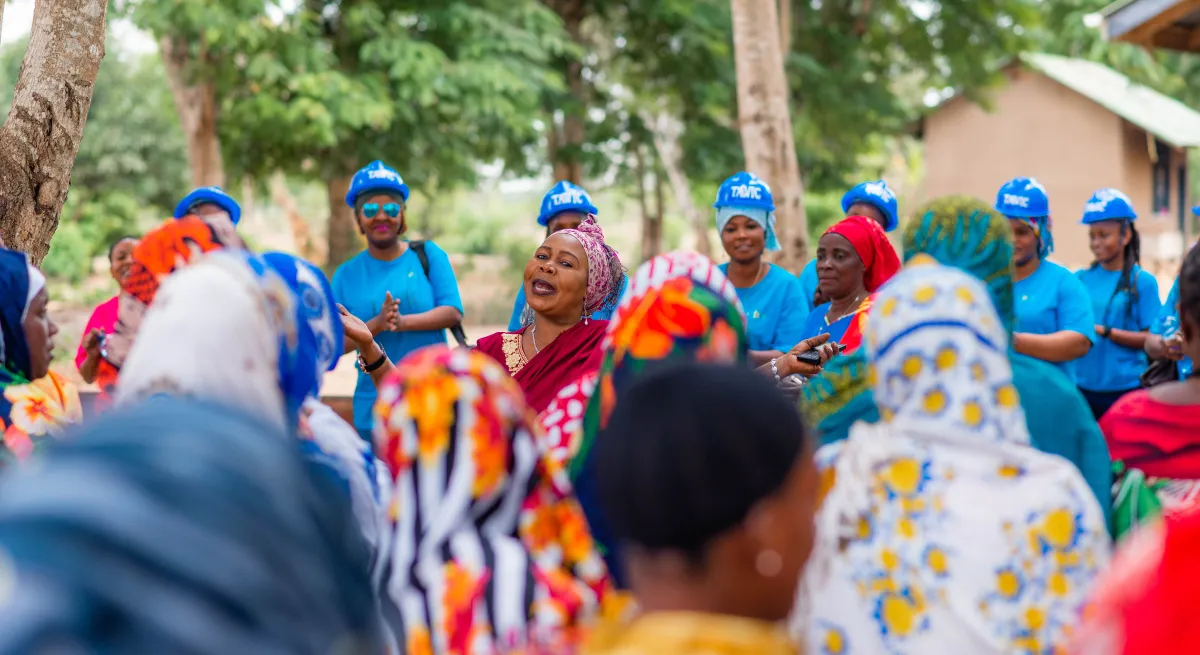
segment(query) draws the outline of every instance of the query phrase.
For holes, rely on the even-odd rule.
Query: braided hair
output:
[[[1192,247],[1188,252],[1182,264],[1179,276],[1179,302],[1178,313],[1181,319],[1185,316],[1189,318],[1194,326],[1200,326],[1200,248]]]
[[[1109,306],[1121,292],[1126,292],[1130,298],[1126,308],[1126,314],[1130,324],[1138,328],[1136,321],[1136,308],[1139,298],[1134,267],[1140,265],[1140,236],[1133,222],[1129,220],[1121,219],[1120,224],[1120,237],[1123,238],[1127,232],[1131,235],[1129,241],[1122,250],[1123,260],[1121,274],[1115,289],[1109,301]],[[1106,321],[1108,308],[1106,307],[1104,316],[1100,317],[1101,321]],[[1092,269],[1099,265],[1099,261],[1093,261]]]

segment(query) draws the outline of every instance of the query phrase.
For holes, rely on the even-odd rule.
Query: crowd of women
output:
[[[856,185],[842,200],[846,217],[825,231],[800,277],[766,261],[778,246],[771,189],[751,173],[738,173],[721,185],[713,209],[728,263],[681,251],[653,257],[628,274],[584,188],[561,181],[545,195],[537,219],[547,232],[527,261],[509,329],[466,345],[461,298],[448,256],[435,243],[406,239],[409,190],[398,172],[377,160],[358,172],[346,197],[368,246],[332,276],[291,254],[251,252],[238,235],[239,206],[219,188],[198,189],[182,200],[173,218],[143,235],[117,240],[108,256],[120,293],[95,309],[75,357],[81,376],[102,388],[101,411],[84,422],[77,392],[49,368],[54,336],[45,278],[23,253],[0,249],[0,378],[4,468],[0,499],[0,652],[363,653],[575,653],[638,655],[677,653],[1043,653],[1116,654],[1182,652],[1200,635],[1190,617],[1200,536],[1196,434],[1200,389],[1190,362],[1200,354],[1200,249],[1190,250],[1165,306],[1152,276],[1140,267],[1135,207],[1116,189],[1100,189],[1081,211],[1096,262],[1075,274],[1055,263],[1047,191],[1031,177],[1006,182],[992,205],[969,197],[938,198],[901,219],[896,196],[882,180]],[[349,423],[318,400],[322,377],[346,353],[356,353],[360,373]]]

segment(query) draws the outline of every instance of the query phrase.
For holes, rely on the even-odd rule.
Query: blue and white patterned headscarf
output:
[[[815,456],[821,479],[832,482],[815,517],[815,545],[802,579],[792,626],[810,651],[889,653],[994,653],[1045,652],[1041,645],[1062,643],[1071,632],[1097,573],[1108,564],[1110,541],[1101,507],[1077,468],[1068,461],[1031,448],[1007,356],[1008,334],[984,285],[970,274],[918,255],[879,291],[866,328],[874,394],[881,416],[879,424],[854,424],[847,439],[821,448]]]
[[[325,373],[335,369],[344,347],[344,333],[330,284],[324,273],[314,265],[297,256],[280,252],[267,252],[260,257],[281,276],[296,297],[297,322],[299,343],[294,355],[295,359],[291,368],[289,381],[298,393],[304,389],[311,389],[310,395],[316,394]]]
[[[871,310],[867,328],[868,350],[872,369],[874,397],[884,423],[910,423],[921,427],[936,428],[937,433],[982,437],[991,441],[1030,443],[1025,419],[1013,381],[1008,355],[1008,333],[986,288],[974,277],[957,269],[942,266],[929,256],[918,256],[881,290]]]

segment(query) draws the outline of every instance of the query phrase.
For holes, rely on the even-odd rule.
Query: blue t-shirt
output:
[[[806,315],[799,280],[788,271],[771,263],[768,272],[760,281],[749,288],[734,288],[746,314],[749,350],[764,351],[775,350],[787,352],[802,340],[800,336]],[[728,263],[718,266],[723,273],[727,273]]]
[[[521,323],[522,314],[526,305],[526,299],[523,283],[519,288],[514,304],[513,310],[508,327],[508,331],[513,332],[519,330],[523,327]],[[597,320],[611,320],[613,314],[628,285],[628,276],[625,277],[621,291],[614,302],[606,305],[596,312],[592,314],[589,318]]]
[[[1179,329],[1178,305],[1179,299],[1179,281],[1177,277],[1158,316],[1151,326],[1150,333],[1162,336],[1168,336],[1168,320],[1174,320],[1174,331]],[[1192,374],[1192,362],[1189,357],[1185,357],[1177,363],[1181,380],[1187,379]]]
[[[826,316],[832,304],[828,302],[814,308],[804,322],[800,335],[800,340],[808,339],[823,334],[829,334],[831,342],[841,342],[847,329],[851,324],[857,312],[842,317],[830,324],[826,324]]]
[[[816,267],[816,259],[814,258],[806,265],[799,276],[799,279],[804,302],[805,315],[810,314],[813,308],[812,302],[818,288],[819,282]]]
[[[1053,334],[1062,331],[1073,331],[1083,335],[1095,343],[1095,321],[1090,298],[1082,283],[1065,267],[1049,261],[1042,261],[1036,270],[1028,277],[1014,284],[1014,294],[1016,319],[1015,332],[1042,335]],[[1075,372],[1076,361],[1053,363],[1064,371],[1072,382],[1078,384]]]
[[[1136,266],[1132,272],[1138,299],[1134,306],[1130,308],[1131,294],[1127,291],[1114,295],[1122,271],[1108,271],[1097,265],[1077,272],[1076,276],[1083,284],[1090,297],[1093,311],[1097,324],[1132,332],[1147,331],[1161,310],[1157,280],[1151,274]],[[1088,391],[1112,392],[1129,390],[1140,387],[1140,377],[1149,362],[1143,350],[1123,347],[1110,339],[1097,336],[1090,351],[1076,363],[1077,384]]]
[[[374,258],[365,250],[340,266],[334,274],[332,286],[336,301],[346,307],[350,313],[364,321],[372,320],[381,310],[388,290],[398,302],[400,314],[419,314],[444,305],[462,311],[462,304],[456,279],[448,257],[442,249],[432,242],[426,241],[425,248],[431,270],[427,279],[415,253],[410,248],[394,261],[382,261]],[[446,343],[445,330],[414,332],[382,332],[375,337],[392,362],[397,363],[410,352],[426,346]],[[353,400],[355,428],[368,431],[372,425],[372,407],[376,397],[376,389],[368,374],[360,370]]]

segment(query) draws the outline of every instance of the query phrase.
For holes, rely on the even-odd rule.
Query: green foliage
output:
[[[44,265],[48,274],[79,283],[90,271],[93,258],[106,253],[110,244],[119,237],[137,233],[141,217],[160,218],[169,214],[187,180],[186,148],[161,62],[157,56],[132,56],[122,50],[118,42],[109,42],[99,71],[83,136],[72,172],[72,185],[60,216],[60,223]],[[20,41],[0,49],[0,108],[7,113],[28,41]]]
[[[397,167],[412,187],[447,189],[473,182],[480,162],[503,161],[514,173],[531,170],[530,152],[542,139],[535,120],[542,92],[562,83],[549,67],[550,58],[571,51],[555,15],[533,0],[421,2],[344,2],[311,0],[265,32],[261,46],[244,52],[245,64],[232,84],[222,86],[221,143],[234,172],[259,176],[277,170],[323,177],[343,175],[373,159],[382,159]]]
[[[786,62],[792,97],[792,117],[800,164],[808,189],[817,192],[841,192],[864,175],[877,175],[879,170],[863,170],[863,156],[881,150],[884,137],[903,132],[923,109],[925,92],[950,87],[972,96],[997,81],[997,64],[1029,47],[1033,41],[1028,26],[1037,25],[1039,8],[1036,0],[946,0],[934,3],[915,3],[904,0],[849,0],[845,2],[793,2],[791,49]],[[608,81],[633,90],[633,107],[665,107],[678,113],[686,127],[683,143],[687,173],[693,181],[718,180],[745,166],[737,126],[736,78],[733,55],[730,4],[727,0],[629,0],[604,4],[599,12],[615,43]]]

